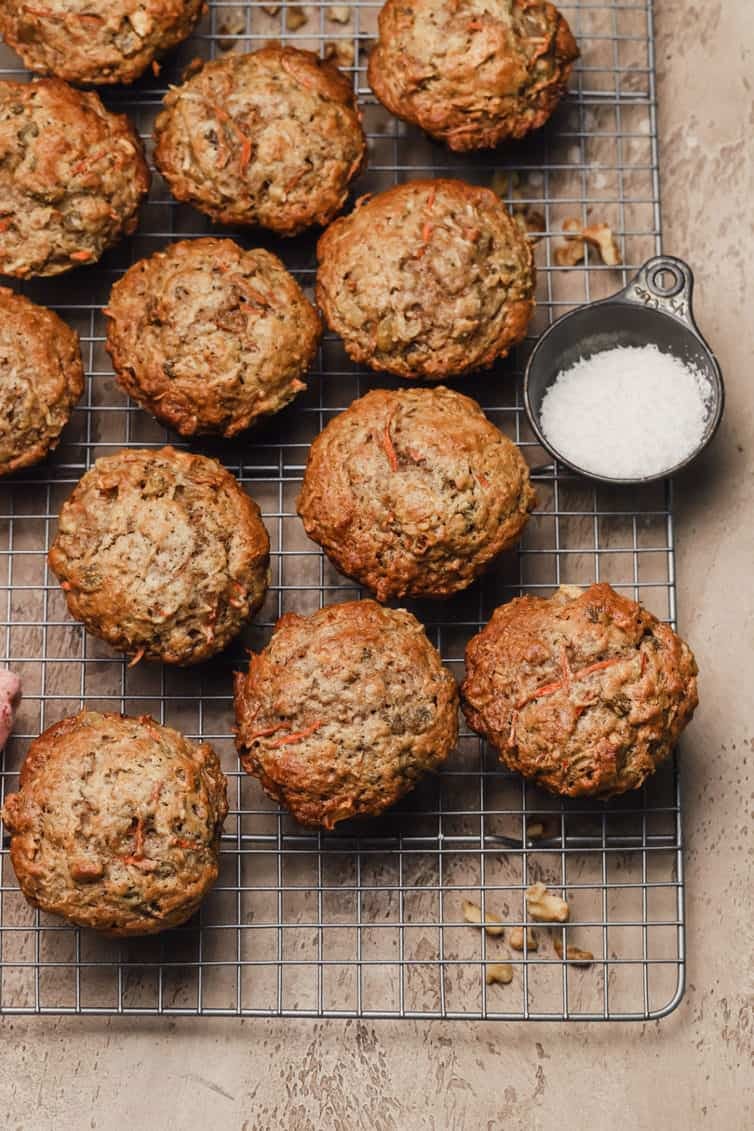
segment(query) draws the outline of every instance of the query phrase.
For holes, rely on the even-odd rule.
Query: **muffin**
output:
[[[411,790],[424,773],[438,768],[454,745],[457,734],[457,692],[455,682],[426,636],[421,624],[407,611],[386,609],[368,599],[326,607],[306,618],[290,612],[279,620],[267,648],[252,657],[247,675],[236,674],[235,697],[238,753],[245,771],[258,778],[270,797],[286,806],[301,825],[332,829],[336,823],[353,817],[378,815]]]
[[[347,197],[349,184],[365,163],[366,143],[351,85],[336,67],[307,52],[274,44],[249,54],[228,56],[202,65],[180,86],[169,91],[155,125],[155,160],[177,201],[188,201],[217,222],[260,226],[290,237],[314,224],[325,225],[340,211]]]
[[[388,0],[379,15],[379,39],[369,58],[368,79],[377,98],[396,116],[417,125],[458,152],[492,147],[509,138],[520,138],[546,122],[564,94],[570,74],[579,52],[566,20],[551,3],[539,0],[421,0],[408,4],[401,0]]]
[[[30,747],[21,770],[19,792],[7,796],[2,817],[10,836],[10,856],[21,890],[32,906],[112,936],[150,935],[181,924],[191,916],[217,878],[220,837],[227,810],[227,783],[213,749],[207,744],[194,746],[175,730],[159,725],[148,716],[136,718],[84,710],[49,727]]]
[[[143,658],[181,665],[194,664],[218,653],[235,637],[263,601],[269,580],[269,539],[258,508],[232,475],[215,460],[166,447],[161,450],[126,450],[101,458],[82,478],[61,510],[57,535],[49,554],[49,565],[61,583],[71,615],[82,622],[89,632],[133,657],[132,664]]]
[[[0,81],[0,273],[22,277],[37,275],[51,276],[98,260],[106,249],[137,228],[139,206],[151,183],[140,140],[125,116],[107,112],[97,93],[77,91],[59,79],[42,79],[29,84]]]
[[[696,664],[691,650],[672,630],[637,603],[618,594],[604,582],[582,592],[567,586],[548,599],[526,596],[499,607],[486,627],[470,641],[466,651],[466,678],[462,688],[463,708],[470,726],[489,740],[506,766],[553,793],[571,797],[589,796],[607,798],[641,786],[670,752],[697,706]]]
[[[0,477],[39,462],[55,447],[76,403],[84,390],[84,377],[78,335],[53,312],[4,287],[0,287]]]
[[[118,0],[105,6],[85,0],[48,0],[36,6],[23,0],[3,0],[0,4],[0,31],[6,43],[18,52],[27,68],[38,73],[50,74],[74,83],[95,84],[132,83],[154,60],[189,36],[205,9],[204,0]]]
[[[353,213],[330,226],[318,242],[317,300],[329,326],[339,334],[350,357],[373,368],[417,380],[437,380],[488,367],[524,337],[534,306],[535,273],[530,245],[497,196],[490,190],[452,179],[410,181],[361,201]]]
[[[445,387],[371,391],[330,422],[312,445],[297,507],[308,535],[321,545],[340,570],[374,591],[380,601],[408,596],[446,597],[468,587],[494,557],[518,540],[536,500],[526,464],[517,447],[487,420],[476,402]]]
[[[132,266],[114,286],[105,313],[108,317],[107,344],[119,382],[125,391],[161,421],[185,436],[215,432],[230,438],[262,417],[276,412],[306,387],[301,379],[315,355],[321,331],[318,315],[278,258],[265,250],[246,251],[229,239],[202,238],[177,242]]]

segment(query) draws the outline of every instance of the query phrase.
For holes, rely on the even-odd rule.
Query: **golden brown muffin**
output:
[[[22,0],[0,0],[0,31],[6,43],[16,50],[27,68],[42,74],[50,74],[74,83],[97,84],[132,83],[157,58],[189,36],[205,9],[204,0],[115,0],[106,6],[87,0],[46,0],[40,4]]]
[[[307,387],[301,379],[315,355],[321,332],[319,317],[279,258],[264,250],[245,251],[230,239],[203,238],[178,242],[133,265],[114,286],[105,312],[108,317],[107,344],[119,382],[126,392],[164,423],[187,437],[196,433],[219,433],[229,438],[262,417],[276,412]]]
[[[347,198],[349,185],[365,163],[366,144],[351,85],[337,68],[309,52],[273,45],[245,55],[231,55],[202,65],[183,85],[169,91],[155,125],[155,160],[177,201],[188,201],[217,222],[262,226],[288,237],[314,224],[325,225],[338,213]]]
[[[150,179],[139,138],[125,116],[107,112],[97,93],[77,91],[59,79],[42,79],[29,84],[0,81],[0,273],[17,276],[54,275],[98,260],[106,249],[137,228],[139,204],[149,189]]]
[[[191,916],[217,878],[220,837],[227,810],[227,784],[214,751],[208,744],[192,745],[177,731],[159,725],[148,716],[137,718],[84,710],[49,727],[30,747],[21,770],[19,792],[6,797],[2,818],[11,835],[10,856],[21,890],[31,905],[111,936],[150,935],[181,924]]]
[[[320,544],[341,571],[373,590],[380,601],[408,596],[445,597],[468,587],[494,557],[518,541],[535,501],[527,466],[516,446],[488,421],[475,401],[443,387],[371,391],[333,419],[312,444],[297,507],[308,535]]]
[[[695,660],[689,648],[672,630],[637,603],[618,594],[604,582],[583,591],[563,587],[550,599],[526,596],[499,607],[486,627],[469,642],[466,653],[466,678],[462,687],[463,707],[470,726],[496,746],[504,765],[552,792],[570,797],[589,796],[607,798],[639,787],[667,757],[698,704]]]
[[[267,648],[252,657],[247,675],[236,674],[235,695],[238,752],[245,771],[257,777],[268,794],[285,806],[302,825],[332,829],[336,823],[353,817],[378,815],[412,789],[423,774],[439,767],[453,746],[457,735],[457,692],[455,681],[428,640],[421,624],[407,611],[386,609],[368,599],[326,607],[306,618],[290,612],[279,620]]]
[[[318,242],[317,300],[331,329],[339,334],[351,359],[409,379],[437,380],[488,367],[524,337],[534,306],[535,273],[530,245],[494,192],[453,179],[411,181],[359,202],[355,211],[331,225]]]
[[[566,20],[552,4],[541,0],[415,0],[410,5],[401,0],[388,0],[379,15],[379,39],[369,58],[368,79],[377,98],[395,115],[419,126],[457,152],[489,148],[508,138],[520,138],[547,121],[565,92],[570,73],[579,52]]]
[[[230,472],[215,460],[166,447],[161,450],[126,450],[101,458],[82,478],[61,510],[57,535],[49,554],[49,564],[65,591],[69,612],[92,633],[138,661],[143,658],[181,665],[197,664],[222,650],[262,604],[269,580],[269,539],[258,508]]]
[[[37,463],[56,447],[63,429],[84,389],[84,378],[78,335],[53,312],[4,287],[0,287],[0,476]]]

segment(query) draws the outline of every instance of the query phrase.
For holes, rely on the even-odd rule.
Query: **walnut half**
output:
[[[530,886],[526,892],[526,903],[529,916],[534,920],[540,922],[567,922],[570,912],[568,903],[561,897],[549,892],[545,884],[539,882]]]

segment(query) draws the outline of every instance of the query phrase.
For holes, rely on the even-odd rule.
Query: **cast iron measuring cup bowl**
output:
[[[715,357],[696,325],[692,311],[693,273],[685,261],[669,256],[657,256],[647,261],[625,288],[606,299],[587,304],[564,315],[550,326],[538,340],[528,360],[524,381],[524,404],[529,421],[542,446],[561,463],[581,475],[607,483],[624,484],[647,483],[673,475],[694,460],[711,440],[721,420],[724,404],[724,389],[721,371]],[[573,463],[553,447],[541,429],[541,406],[545,394],[559,373],[579,360],[609,349],[622,346],[640,347],[652,344],[695,368],[709,381],[710,393],[705,399],[706,425],[699,443],[683,460],[661,472],[638,478],[623,478],[598,475]],[[590,407],[585,403],[583,412],[588,413]]]

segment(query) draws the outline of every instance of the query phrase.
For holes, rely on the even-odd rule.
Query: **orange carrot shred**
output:
[[[0,233],[7,231],[10,226],[10,219],[2,219],[0,222]]]
[[[517,706],[519,710],[529,702],[538,698],[552,695],[563,687],[562,681],[559,680],[538,688],[529,693]]]
[[[245,740],[247,744],[259,738],[267,737],[282,729],[290,729],[291,724],[286,722],[282,722],[259,730],[248,736]]]
[[[468,21],[467,25],[467,30],[472,31],[481,30],[484,26],[481,20],[474,20]]]
[[[489,480],[481,473],[477,473],[477,479],[480,485],[484,489],[488,489],[490,485]]]
[[[240,151],[239,165],[241,174],[244,174],[251,160],[252,149],[252,145],[251,141],[248,137],[244,137]]]
[[[302,730],[278,739],[270,744],[275,747],[297,742],[302,739],[312,734],[323,725],[323,720],[317,720],[314,724]]]
[[[142,659],[145,653],[146,649],[143,645],[141,648],[139,648],[127,666],[129,669],[135,667]]]
[[[422,241],[426,244],[430,241],[432,234],[434,226],[431,222],[426,222],[423,227],[422,232]]]
[[[63,581],[60,586],[62,590],[67,592],[71,590],[73,585],[68,581]]]
[[[82,262],[86,261],[92,258],[92,251],[83,249],[72,253],[69,256],[70,259]]]
[[[436,188],[433,186],[429,194],[427,201],[427,208],[430,209],[433,207],[435,201],[436,195]]]
[[[578,672],[574,673],[575,678],[580,678],[606,668],[620,662],[623,657],[615,657],[597,662],[579,670]]]

